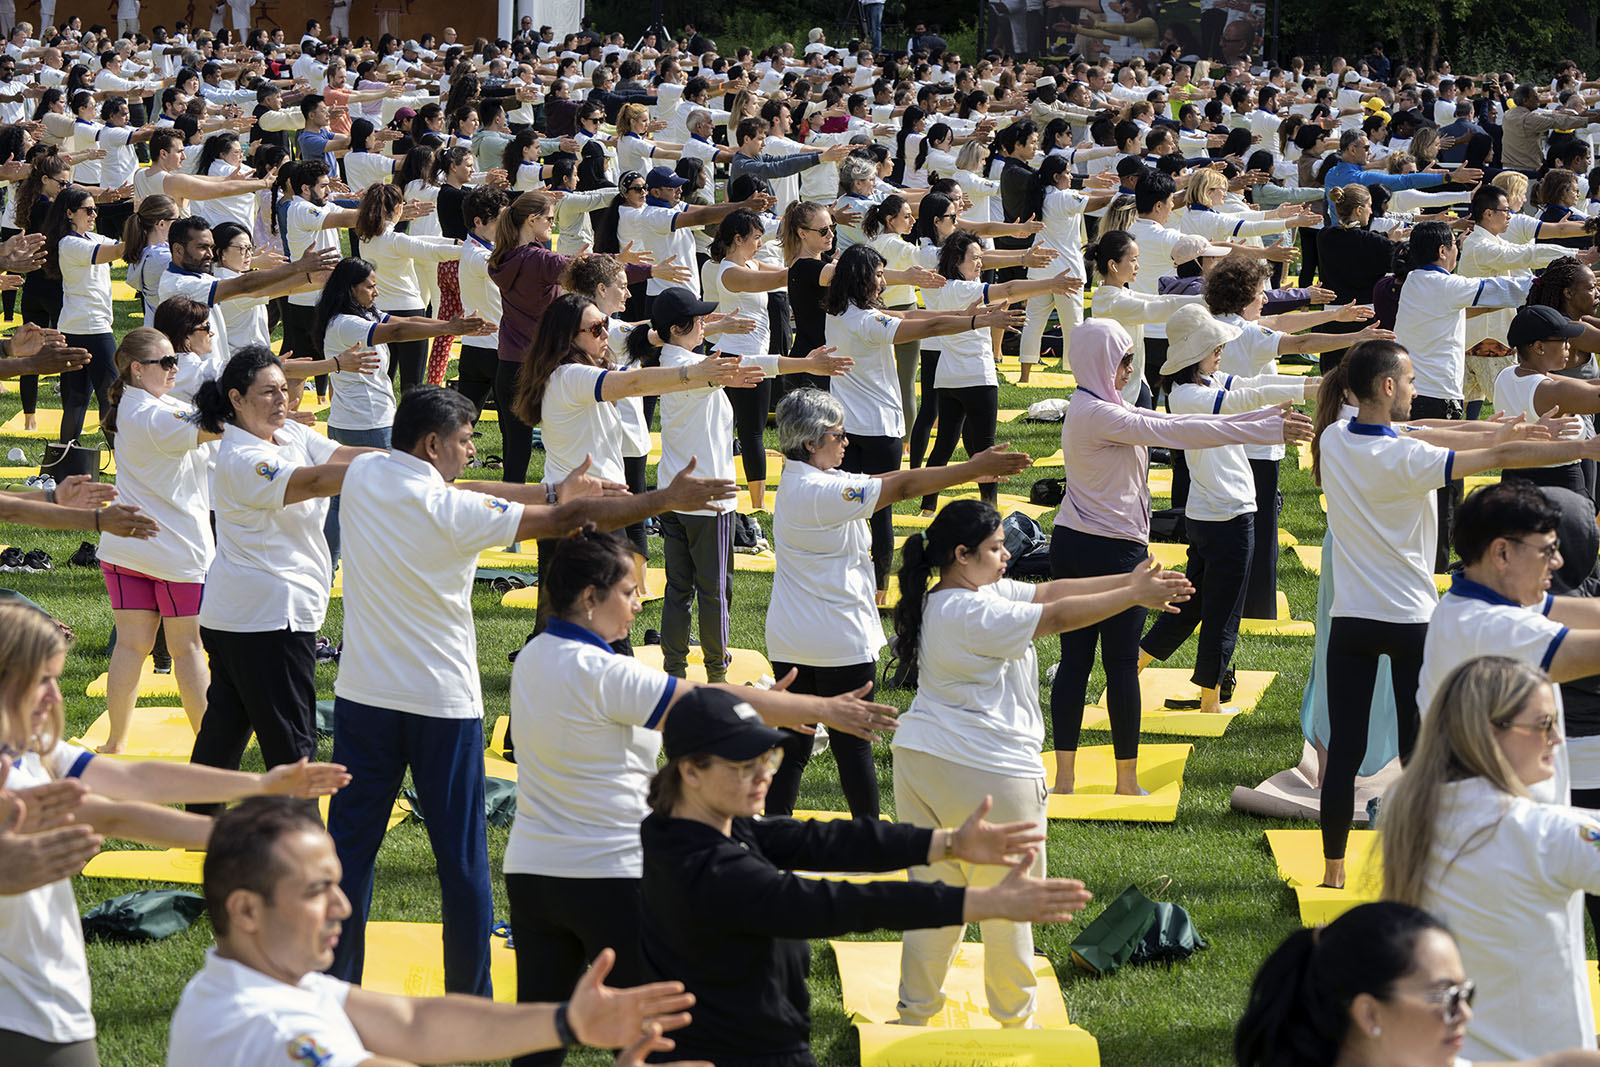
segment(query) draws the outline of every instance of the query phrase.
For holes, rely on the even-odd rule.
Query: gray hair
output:
[[[844,423],[844,410],[842,404],[829,393],[810,386],[789,392],[777,406],[776,416],[780,450],[787,459],[809,461],[811,455],[805,446],[819,442],[829,428]]]
[[[869,158],[852,154],[847,156],[838,164],[840,185],[841,190],[847,190],[853,187],[856,182],[869,179],[876,180],[878,171],[876,163]]]
[[[685,126],[686,129],[692,130],[697,127],[703,122],[709,124],[712,120],[712,116],[709,110],[703,109],[694,109],[688,116]]]

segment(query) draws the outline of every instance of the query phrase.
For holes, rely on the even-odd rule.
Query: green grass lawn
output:
[[[1076,924],[1036,929],[1037,949],[1054,963],[1072,1019],[1097,1037],[1104,1062],[1111,1065],[1231,1063],[1231,1033],[1255,968],[1298,922],[1293,895],[1276,877],[1262,831],[1283,824],[1233,813],[1227,803],[1234,785],[1253,784],[1299,760],[1298,707],[1310,665],[1312,640],[1245,636],[1240,639],[1235,665],[1280,672],[1255,714],[1239,719],[1224,738],[1198,741],[1188,766],[1178,819],[1173,825],[1053,822],[1049,827],[1048,864],[1051,875],[1081,878],[1098,897]],[[90,945],[101,1059],[109,1067],[146,1067],[164,1062],[169,1015],[212,938],[203,919],[185,933],[154,945]],[[1144,885],[1164,876],[1173,879],[1168,897],[1187,907],[1211,948],[1178,967],[1128,968],[1106,981],[1085,976],[1072,967],[1068,950],[1076,931],[1129,883]],[[111,614],[99,572],[64,567],[79,535],[4,527],[0,542],[50,551],[58,571],[0,576],[0,585],[11,585],[71,624],[79,634],[64,677],[69,737],[81,732],[104,708],[83,695],[86,684],[106,669]],[[411,820],[390,832],[379,855],[373,920],[439,921],[438,882],[424,829]],[[481,582],[474,591],[487,731],[508,710],[509,652],[519,647],[532,627],[532,612],[505,608]],[[811,982],[815,1053],[826,1066],[858,1062],[858,1043],[840,1006],[838,974],[830,952],[816,944]],[[1284,525],[1306,544],[1319,544],[1325,524],[1310,479],[1291,459],[1283,465]],[[769,599],[770,578],[740,571],[735,578],[734,645],[764,650],[762,605]],[[813,760],[800,798],[802,808],[845,809],[830,756]],[[1278,575],[1296,618],[1314,617],[1316,579],[1285,551]],[[1059,448],[1058,424],[1003,424],[1000,438],[1038,457]],[[79,879],[75,889],[81,908],[149,884]],[[886,811],[893,812],[890,749],[878,746],[880,789]],[[1051,394],[1002,385],[1000,407],[1019,408]],[[483,423],[479,454],[500,453],[498,424]],[[21,410],[14,383],[0,397],[0,422]],[[1002,489],[1024,495],[1033,478],[1061,473],[1047,468],[1012,480]],[[508,831],[490,829],[491,864],[498,870]],[[1058,660],[1057,643],[1052,639],[1039,644],[1040,672]],[[36,460],[43,442],[0,437],[0,449],[19,445]],[[342,602],[334,599],[324,632],[337,637],[342,623]],[[659,604],[646,606],[634,638],[659,623]],[[318,695],[331,698],[336,669],[319,668]],[[118,304],[118,332],[140,324],[131,307]],[[52,378],[42,386],[41,407],[59,407]],[[911,693],[890,690],[879,697],[905,708]],[[1192,665],[1192,638],[1170,665]],[[592,1050],[573,1057],[584,1066],[608,1061]],[[505,916],[504,888],[495,878],[497,915]],[[1090,732],[1084,744],[1109,744],[1109,735]],[[252,745],[245,767],[260,769],[260,757]],[[543,454],[535,451],[533,475],[538,476]],[[660,565],[659,542],[651,544],[653,561]],[[1098,694],[1102,683],[1098,670],[1090,692]]]

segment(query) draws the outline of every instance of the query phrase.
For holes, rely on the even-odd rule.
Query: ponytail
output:
[[[1341,360],[1322,377],[1314,412],[1314,427],[1310,445],[1312,457],[1312,476],[1314,484],[1320,488],[1320,439],[1323,431],[1338,420],[1338,415],[1345,402],[1345,397],[1348,387],[1348,373],[1346,360]]]
[[[895,633],[890,644],[902,676],[911,677],[916,673],[925,598],[933,570],[949,567],[955,562],[957,549],[962,546],[974,552],[1001,524],[1000,514],[994,507],[977,500],[962,499],[951,502],[937,515],[925,532],[911,534],[902,548],[902,564],[898,574],[900,597],[893,614]]]
[[[874,204],[867,210],[862,223],[862,231],[869,238],[875,238],[880,234],[886,232],[888,219],[897,215],[903,210],[907,202],[897,194],[891,194],[882,201]]]

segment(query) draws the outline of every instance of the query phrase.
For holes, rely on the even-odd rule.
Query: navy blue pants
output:
[[[376,856],[406,769],[410,770],[436,860],[443,906],[443,957],[446,992],[492,996],[489,949],[493,910],[486,836],[483,722],[479,719],[443,719],[397,711],[336,698],[333,761],[347,766],[353,781],[332,798],[328,826],[343,868],[342,886],[353,911],[345,921],[329,974],[347,982],[360,983],[364,964],[365,928],[370,910]]]

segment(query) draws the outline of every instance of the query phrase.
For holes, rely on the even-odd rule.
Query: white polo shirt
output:
[[[498,329],[502,312],[501,292],[489,279],[487,271],[488,261],[494,245],[470,233],[461,248],[461,260],[458,274],[461,305],[466,314],[479,316]],[[460,339],[462,346],[493,350],[497,349],[498,337],[494,334],[480,336],[468,335]]]
[[[658,468],[658,484],[666,484],[688,465],[691,458],[697,458],[696,476],[733,481],[735,475],[733,449],[733,409],[725,390],[720,387],[703,387],[662,393],[659,404],[662,446],[662,455]],[[664,368],[696,365],[706,357],[669,343],[661,348],[660,365]],[[715,501],[706,509],[686,513],[703,516],[711,516],[733,511],[736,501]],[[744,356],[741,362],[761,366],[770,374],[776,371],[777,356]]]
[[[1219,362],[1219,371],[1244,378],[1276,374],[1278,369],[1276,360],[1281,348],[1283,333],[1237,315],[1226,314],[1213,316],[1219,321],[1236,326],[1241,331],[1239,337],[1223,346]],[[1270,445],[1243,445],[1245,454],[1250,459],[1276,461],[1284,458],[1287,448],[1281,443]]]
[[[107,154],[99,163],[101,185],[105,188],[117,188],[132,181],[133,177],[139,168],[139,161],[135,150],[130,144],[130,139],[137,129],[129,126],[101,126],[95,139],[98,147],[104,149]]]
[[[45,1042],[64,1043],[93,1040],[96,1029],[91,1007],[91,989],[80,918],[70,877],[17,895],[0,895],[0,1029],[14,1031]],[[80,775],[94,754],[60,741],[46,756],[28,752],[15,762],[5,784],[8,789],[21,790]]]
[[[207,951],[204,968],[187,983],[171,1021],[167,1067],[183,1067],[203,1063],[217,1067],[355,1067],[371,1059],[344,1008],[350,985],[320,972],[309,972],[294,986],[237,962],[220,957],[214,946]]]
[[[380,361],[374,373],[366,374],[351,370],[330,374],[331,389],[328,423],[329,429],[366,430],[392,426],[396,407],[392,385],[389,375],[390,354],[387,344],[373,344],[375,326],[389,321],[390,316],[382,312],[374,312],[374,318],[369,319],[345,314],[337,315],[328,323],[323,343],[322,359],[335,358],[351,346],[373,349]]]
[[[975,386],[996,386],[998,382],[995,370],[991,334],[988,329],[967,330],[939,338],[941,353],[933,384],[937,389],[951,389]],[[987,301],[989,285],[979,280],[947,279],[943,287],[923,291],[924,302],[927,310],[954,314],[963,312],[979,299]],[[1074,293],[1068,298],[1079,298]]]
[[[253,191],[226,196],[195,200],[193,206],[194,213],[204,219],[213,227],[225,221],[235,221],[253,233],[255,222],[256,200]],[[222,159],[213,161],[208,171],[209,176],[233,179],[240,176],[237,169]]]
[[[214,554],[204,460],[196,453],[199,430],[192,407],[168,395],[159,398],[142,389],[129,387],[118,405],[115,450],[119,502],[139,507],[159,525],[159,535],[148,539],[123,537],[103,532],[98,552],[100,560],[168,582],[203,583]]]
[[[1449,483],[1456,453],[1395,432],[1391,426],[1360,423],[1354,418],[1329,424],[1320,437],[1322,483],[1328,504],[1328,527],[1335,536],[1333,562],[1339,578],[1330,615],[1402,623],[1427,623],[1439,600],[1432,578],[1437,542],[1437,514],[1431,492]]]
[[[1045,191],[1043,203],[1043,228],[1034,242],[1037,247],[1047,248],[1058,252],[1058,260],[1045,266],[1029,268],[1028,277],[1035,279],[1053,277],[1065,271],[1080,279],[1086,277],[1082,252],[1082,222],[1089,198],[1079,191],[1051,187]],[[1082,299],[1076,294],[1069,294],[1065,299]]]
[[[359,192],[374,184],[389,182],[397,169],[398,160],[394,156],[370,151],[348,152],[343,158],[347,183],[352,190]]]
[[[183,269],[170,262],[157,280],[157,305],[175,296],[182,296],[209,307],[208,321],[212,329],[212,354],[216,361],[224,366],[232,350],[225,319],[216,298],[218,281],[215,277]]]
[[[1468,278],[1452,274],[1435,264],[1416,268],[1409,273],[1401,289],[1394,329],[1396,340],[1409,350],[1416,379],[1416,394],[1421,397],[1462,400],[1466,333],[1466,309],[1474,307],[1517,307],[1527,298],[1532,276],[1520,277]]]
[[[87,152],[96,148],[99,131],[103,128],[100,123],[79,117],[75,119],[74,129],[63,148],[74,154]],[[90,186],[100,186],[100,159],[87,159],[74,165],[74,176],[77,183]]]
[[[1256,511],[1255,485],[1245,445],[1225,445],[1184,451],[1191,477],[1185,517],[1204,522],[1223,522]],[[1217,373],[1207,384],[1189,383],[1177,386],[1170,394],[1169,407],[1172,414],[1234,414],[1285,401],[1300,401],[1304,396],[1304,383],[1284,384],[1274,374],[1252,379]]]
[[[591,476],[625,483],[621,448],[624,432],[619,406],[602,398],[602,382],[609,369],[577,364],[565,364],[553,370],[547,382],[542,402],[541,430],[545,453],[545,484],[557,484],[582,463],[586,455],[592,457]]]
[[[828,345],[835,347],[837,356],[853,358],[854,364],[849,374],[838,376],[830,382],[831,393],[845,409],[845,431],[852,435],[904,437],[905,429],[900,388],[894,358],[894,341],[900,320],[880,311],[851,305],[842,315],[826,315],[825,339]]]
[[[64,334],[87,335],[112,333],[113,317],[110,278],[110,256],[101,249],[117,242],[96,233],[84,234],[68,233],[59,241],[58,254],[63,283],[63,303],[57,327]]]
[[[329,507],[328,497],[309,498],[289,505],[284,502],[291,474],[297,469],[329,462],[340,445],[291,420],[267,441],[231,423],[224,430],[213,477],[213,504],[216,514],[217,551],[206,579],[207,586],[200,615],[201,626],[226,632],[317,631],[326,617],[333,563],[322,531]]]
[[[617,655],[598,634],[560,619],[551,619],[545,631],[528,643],[518,655],[511,673],[510,731],[518,756],[518,806],[505,854],[505,872],[572,878],[641,878],[643,867],[638,825],[650,813],[645,800],[661,748],[660,724],[678,680],[629,656]]]
[[[1033,602],[1036,586],[1007,579],[973,590],[956,588],[928,594],[919,641],[917,692],[896,733],[893,748],[922,752],[965,766],[1012,777],[1043,778],[1044,723],[1038,695],[1039,682],[1034,637],[1044,606]]]
[[[699,276],[695,269],[696,261],[693,231],[690,227],[673,228],[673,223],[687,205],[668,206],[647,196],[645,207],[635,209],[625,206],[620,209],[618,224],[619,239],[623,248],[633,241],[636,248],[651,251],[656,264],[664,263],[669,257],[676,256],[676,265],[689,267],[691,278],[683,285],[699,296],[701,292]],[[668,280],[651,277],[648,282],[647,295],[657,295],[678,284]]]
[[[302,198],[296,197],[287,204],[283,232],[288,258],[292,261],[297,260],[311,248],[340,250],[338,230],[323,228],[322,223],[328,215],[341,209],[331,203],[319,207]],[[287,298],[290,304],[307,308],[316,306],[320,291],[290,293]]]
[[[876,580],[870,554],[870,537],[865,520],[878,508],[883,481],[877,477],[835,470],[823,471],[805,462],[792,460],[785,463],[782,490],[775,499],[773,511],[773,542],[776,564],[765,629],[767,649],[773,662],[833,667],[875,662],[886,640],[875,604]]]
[[[524,507],[486,494],[451,488],[432,465],[403,451],[359,455],[349,466],[341,492],[341,537],[345,594],[344,647],[334,693],[347,700],[432,717],[459,719],[481,718],[483,713],[471,592],[479,552],[515,541]]]
[[[253,344],[270,345],[267,307],[261,297],[253,294],[246,294],[219,302],[214,309],[221,314],[230,351]],[[219,264],[214,267],[215,277],[220,281],[243,276]]]

